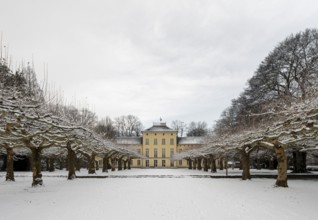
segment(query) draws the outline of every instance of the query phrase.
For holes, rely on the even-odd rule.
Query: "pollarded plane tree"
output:
[[[128,162],[128,168],[130,165],[130,160],[134,158],[139,158],[143,156],[139,154],[134,149],[122,147],[110,140],[106,139],[102,136],[92,132],[84,131],[84,133],[80,133],[77,130],[76,139],[76,145],[81,147],[77,152],[81,154],[87,161],[88,165],[88,173],[91,174],[95,173],[96,168],[95,157],[98,156],[103,158],[104,163],[103,168],[103,172],[107,172],[109,165],[109,159],[114,163],[114,161],[118,161],[118,169],[121,170],[123,164],[126,168]],[[116,168],[114,164],[112,164],[112,168]]]
[[[43,181],[41,171],[41,153],[43,149],[56,145],[62,146],[66,141],[66,146],[70,145],[69,135],[71,131],[82,129],[77,127],[64,125],[67,123],[61,124],[62,120],[51,115],[43,113],[43,110],[37,105],[29,105],[19,99],[18,101],[1,98],[1,103],[0,107],[1,113],[1,123],[4,128],[0,130],[1,134],[0,141],[1,139],[1,144],[7,151],[8,158],[9,162],[8,171],[7,179],[15,180],[12,174],[12,168],[11,164],[13,164],[12,159],[13,148],[23,146],[29,148],[31,151],[33,177],[33,181],[32,185],[42,185]]]
[[[241,155],[241,161],[243,169],[242,179],[251,179],[249,168],[250,155],[253,150],[260,148],[265,148],[275,152],[278,163],[278,174],[276,182],[277,186],[287,187],[287,159],[285,150],[298,144],[306,142],[304,141],[313,140],[315,144],[316,142],[318,131],[318,110],[315,99],[309,102],[303,102],[295,105],[287,109],[282,116],[279,117],[280,121],[276,123],[272,122],[272,126],[260,127],[256,130],[243,132],[216,138],[209,141],[204,148],[198,149],[193,149],[190,151],[186,151],[179,155],[175,156],[179,158],[191,158],[192,160],[206,154],[214,154],[222,149],[226,152],[230,152],[236,149]],[[303,151],[307,149],[314,149],[308,146],[300,145]]]
[[[54,146],[55,148],[50,151],[50,154],[56,156],[60,153],[61,148],[67,149],[69,174],[67,179],[73,179],[75,176],[74,165],[74,161],[76,153],[81,153],[87,156],[89,155],[90,166],[89,173],[95,172],[94,164],[95,160],[94,158],[96,154],[103,154],[107,153],[111,150],[119,152],[119,155],[125,155],[128,159],[130,154],[135,155],[137,152],[132,152],[118,148],[114,143],[97,137],[91,132],[84,128],[80,127],[61,125],[60,120],[49,115],[39,116],[38,113],[35,117],[29,112],[18,110],[14,108],[10,111],[6,110],[7,115],[13,115],[12,119],[6,118],[5,128],[2,132],[1,139],[2,144],[8,152],[9,160],[11,157],[10,151],[14,147],[6,147],[9,146],[15,146],[19,147],[24,146],[30,149],[32,153],[32,161],[33,181],[32,185],[42,185],[43,182],[41,172],[41,156],[42,150]]]
[[[294,148],[297,143],[301,143],[308,140],[315,140],[317,137],[317,132],[318,128],[317,121],[318,117],[318,112],[316,107],[306,110],[308,108],[308,104],[305,109],[301,107],[303,106],[298,106],[298,108],[294,108],[293,111],[290,111],[287,118],[275,124],[270,128],[268,128],[262,132],[258,130],[258,134],[254,133],[249,135],[248,134],[246,139],[241,142],[240,149],[244,151],[249,157],[249,152],[256,149],[260,147],[266,148],[270,150],[275,152],[277,159],[278,164],[277,171],[278,169],[278,174],[276,182],[276,186],[287,187],[287,160],[286,149],[290,148]]]
[[[60,158],[66,158],[67,156],[67,152],[66,148],[59,146],[56,146],[44,149],[43,148],[42,154],[42,158],[46,160],[46,170],[50,172],[54,172],[55,170],[55,161]]]
[[[132,147],[126,146],[120,146],[120,144],[117,148],[119,151],[121,155],[121,157],[118,157],[118,159],[121,158],[123,162],[124,168],[125,169],[131,169],[131,160],[134,159],[140,158],[142,159],[146,159],[146,157],[140,154],[137,150]]]
[[[41,147],[46,147],[51,145],[53,143],[48,143],[45,139],[38,138],[47,131],[43,128],[37,130],[32,123],[26,119],[25,115],[27,112],[31,112],[38,108],[39,106],[27,103],[25,99],[17,99],[15,95],[10,92],[11,91],[6,90],[2,93],[2,97],[0,99],[0,124],[1,122],[0,136],[1,146],[5,148],[7,152],[7,180],[14,180],[13,171],[13,159],[14,153],[13,149],[19,147],[26,147],[30,149],[32,153],[32,157],[35,158],[34,151],[29,147],[33,144]],[[32,164],[35,166],[35,163]]]

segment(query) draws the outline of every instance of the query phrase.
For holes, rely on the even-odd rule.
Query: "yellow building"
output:
[[[166,168],[187,167],[187,160],[182,160],[174,161],[172,158],[174,154],[179,153],[185,150],[192,148],[196,148],[202,146],[203,142],[203,137],[178,137],[177,131],[172,129],[167,126],[165,122],[160,122],[158,123],[153,123],[153,126],[143,131],[142,132],[142,137],[125,137],[117,138],[117,143],[123,146],[131,147],[136,149],[140,153],[148,158],[145,159],[133,159],[132,162],[131,167],[148,168]]]

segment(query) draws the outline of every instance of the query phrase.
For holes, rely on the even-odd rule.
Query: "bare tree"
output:
[[[183,122],[179,120],[174,120],[173,122],[172,120],[171,127],[171,128],[177,131],[178,131],[178,135],[179,137],[183,137],[183,136],[185,132],[187,127],[186,123]]]
[[[116,129],[117,133],[117,136],[140,136],[143,126],[141,122],[137,116],[129,115],[125,116],[121,116],[114,119],[114,125]]]
[[[207,123],[203,121],[204,122],[191,122],[188,127],[187,137],[188,136],[206,136],[208,134],[208,130]]]
[[[113,139],[116,135],[116,130],[113,124],[113,122],[110,117],[107,116],[106,118],[102,118],[97,124],[94,128],[95,132],[101,135],[102,135],[102,137],[109,139]]]

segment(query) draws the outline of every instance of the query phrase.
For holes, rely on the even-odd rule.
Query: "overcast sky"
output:
[[[72,103],[75,99],[88,104],[100,117],[109,116],[113,118],[122,115],[132,114],[138,116],[147,128],[161,117],[170,124],[172,120],[191,121],[205,121],[211,126],[221,113],[243,90],[247,81],[267,54],[288,35],[310,28],[318,28],[318,1],[314,0],[227,0],[135,0],[0,0],[0,30],[3,35],[3,41],[9,49],[12,59],[11,63],[13,68],[18,67],[22,60],[31,61],[33,56],[38,79],[43,80],[44,72],[44,63],[48,65],[49,82],[62,91],[66,100]]]

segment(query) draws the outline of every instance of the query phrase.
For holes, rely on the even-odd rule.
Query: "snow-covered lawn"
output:
[[[317,219],[318,189],[318,181],[310,180],[289,180],[289,188],[273,188],[274,179],[254,179],[250,181],[243,181],[236,179],[192,178],[191,175],[207,175],[204,172],[184,169],[134,169],[132,170],[110,172],[109,175],[117,175],[131,176],[146,175],[150,178],[116,178],[94,179],[76,179],[70,182],[63,177],[43,177],[45,186],[32,188],[29,173],[16,173],[16,182],[5,182],[1,172],[0,193],[0,219],[8,220],[13,219],[43,219],[47,220],[52,219],[136,219],[140,220],[147,219],[178,219],[182,220],[189,219],[271,219]],[[153,178],[148,175],[162,175],[175,176],[180,178]],[[57,171],[57,175],[66,175],[66,171]],[[42,173],[46,176],[54,174]]]

